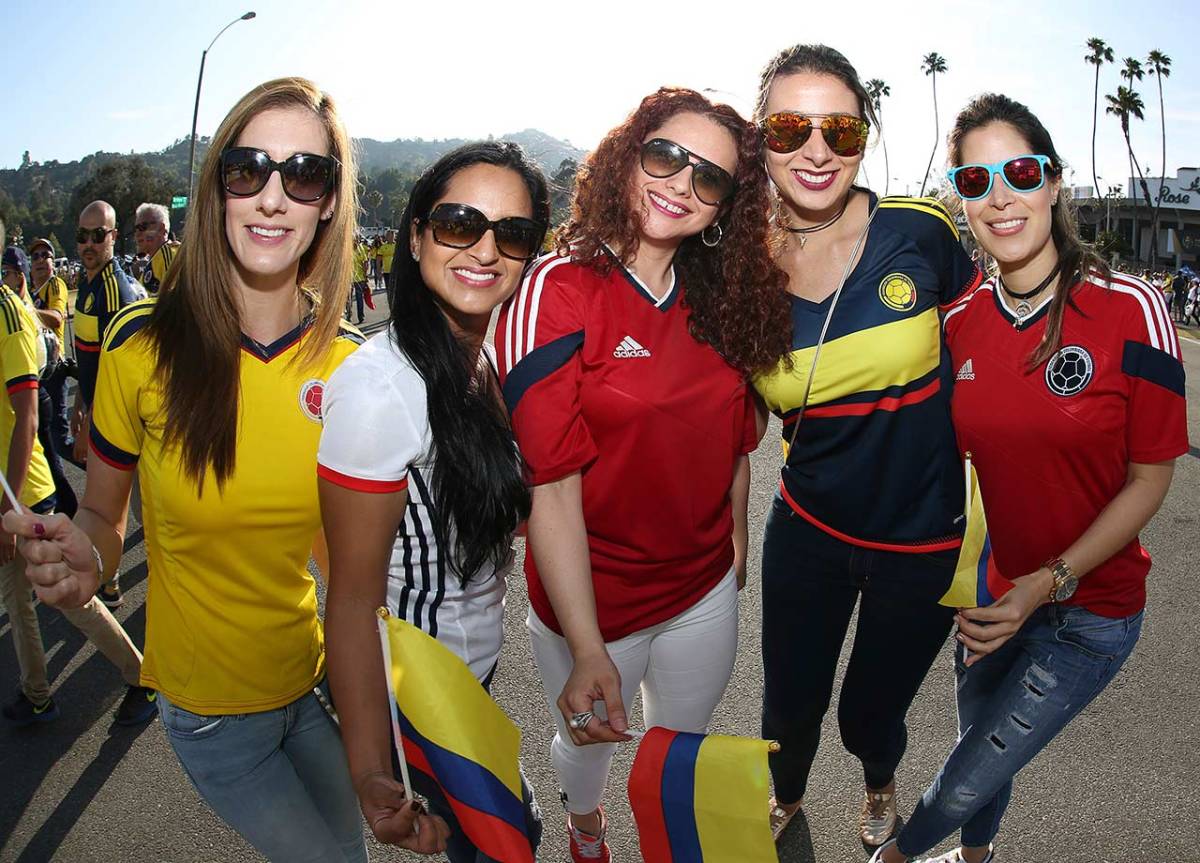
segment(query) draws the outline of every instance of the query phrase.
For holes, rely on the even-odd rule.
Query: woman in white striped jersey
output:
[[[388,706],[374,612],[381,605],[438,639],[465,662],[486,688],[490,683],[501,648],[505,578],[512,560],[511,539],[531,507],[486,335],[494,310],[516,289],[527,262],[540,250],[549,218],[549,194],[542,174],[515,144],[491,142],[464,145],[433,164],[415,185],[402,220],[407,229],[410,255],[397,255],[389,287],[391,325],[361,347],[359,360],[331,378],[323,407],[324,426],[319,454],[320,496],[332,567],[326,621],[330,675],[354,782],[364,814],[380,842],[405,842],[390,820],[406,791],[393,774]],[[457,825],[443,794],[420,774],[414,774],[413,784],[451,828],[446,852],[452,863],[486,861]],[[526,828],[536,847],[542,829],[531,790],[525,785]]]

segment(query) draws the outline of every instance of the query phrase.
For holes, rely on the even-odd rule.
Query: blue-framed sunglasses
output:
[[[946,173],[955,191],[963,200],[972,201],[982,199],[990,193],[995,175],[1000,175],[1008,187],[1016,192],[1027,193],[1040,189],[1044,184],[1048,166],[1052,166],[1052,160],[1044,155],[1026,154],[993,164],[968,164],[951,169]]]

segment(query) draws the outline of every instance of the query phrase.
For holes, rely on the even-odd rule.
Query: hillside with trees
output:
[[[145,200],[169,205],[172,197],[186,195],[189,141],[186,137],[157,152],[123,154],[98,152],[72,162],[36,161],[26,152],[18,168],[0,170],[0,218],[7,226],[9,242],[27,242],[38,236],[49,237],[59,254],[74,255],[73,238],[77,215],[89,201],[107,199],[117,209],[121,250],[131,250],[134,209]],[[434,160],[467,139],[426,140],[418,138],[383,142],[370,139],[354,139],[360,169],[359,181],[362,209],[359,222],[364,225],[395,225],[420,172]],[[554,186],[555,223],[561,219],[569,202],[574,170],[585,153],[570,144],[533,128],[501,137],[519,143],[539,163]],[[201,137],[197,143],[197,169],[208,147],[209,139]],[[184,213],[174,213],[175,227],[183,221]]]

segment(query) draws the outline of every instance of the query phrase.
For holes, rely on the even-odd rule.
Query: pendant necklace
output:
[[[801,250],[805,247],[807,240],[807,235],[818,232],[836,223],[844,214],[848,206],[850,195],[848,194],[839,210],[832,218],[818,225],[806,227],[794,227],[784,224],[783,227],[789,232],[797,236]]]
[[[1061,261],[1058,261],[1052,270],[1038,285],[1028,292],[1019,293],[1009,290],[1002,279],[998,277],[999,284],[1003,292],[1009,297],[1018,301],[1012,311],[1015,317],[1014,327],[1019,327],[1033,312],[1033,307],[1029,301],[1044,290],[1058,274],[1061,268]]]

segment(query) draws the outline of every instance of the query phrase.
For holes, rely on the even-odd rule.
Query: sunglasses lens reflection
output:
[[[775,114],[768,117],[765,124],[766,130],[766,144],[773,152],[782,153],[794,152],[804,145],[812,131],[812,123],[810,119],[802,115],[784,112]]]
[[[957,171],[954,176],[955,187],[960,196],[966,199],[978,199],[987,193],[990,181],[990,172],[986,167],[978,166],[967,166]]]
[[[673,175],[683,169],[689,161],[686,153],[679,147],[671,142],[660,139],[654,139],[643,145],[641,160],[643,170],[652,177],[663,178]]]
[[[1035,189],[1042,183],[1043,177],[1042,167],[1039,161],[1031,158],[1018,158],[1006,162],[1002,168],[1006,179],[1013,188],[1019,191],[1029,191]]]

